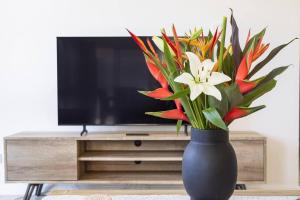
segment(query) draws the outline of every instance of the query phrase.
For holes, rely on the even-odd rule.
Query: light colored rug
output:
[[[190,200],[189,196],[181,195],[132,195],[128,195],[112,196],[112,198],[111,198],[107,196],[93,195],[89,196],[69,195],[62,195],[58,196],[48,196],[43,198],[43,200]],[[295,200],[298,198],[296,197],[274,197],[270,196],[264,197],[244,196],[234,196],[236,197],[231,197],[230,200]]]

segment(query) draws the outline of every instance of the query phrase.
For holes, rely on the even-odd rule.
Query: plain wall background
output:
[[[256,33],[266,26],[268,27],[264,42],[270,42],[273,48],[299,35],[300,29],[300,0],[253,0],[249,1],[233,0],[211,1],[189,0],[180,1],[138,0],[111,0],[107,1],[95,0],[18,0],[0,0],[0,121],[1,155],[3,151],[2,138],[15,132],[27,130],[47,131],[52,130],[81,130],[81,127],[57,127],[57,120],[56,45],[56,36],[115,36],[128,35],[124,28],[128,28],[139,35],[159,34],[159,30],[165,26],[169,31],[172,23],[176,24],[179,34],[183,34],[191,28],[202,26],[205,30],[221,25],[223,15],[230,16],[229,8],[233,8],[237,22],[240,28],[241,42],[243,45],[249,28]],[[292,64],[291,68],[278,78],[278,85],[276,89],[259,100],[255,105],[266,104],[267,108],[253,115],[233,123],[230,130],[250,130],[259,132],[268,138],[267,155],[267,176],[268,184],[275,185],[297,186],[298,182],[299,102],[299,41],[296,41],[280,53],[262,72],[266,72],[283,65]],[[4,184],[3,163],[0,168],[0,194],[22,194],[25,189],[25,184]],[[126,129],[123,127],[93,127],[92,130],[114,129]],[[140,127],[129,127],[138,131]]]

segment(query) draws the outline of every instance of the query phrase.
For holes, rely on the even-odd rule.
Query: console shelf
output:
[[[97,173],[87,173],[83,175],[80,179],[80,182],[98,183],[105,184],[146,184],[144,185],[151,184],[168,184],[175,185],[182,184],[182,180],[181,173],[179,172],[124,172],[99,172]]]
[[[79,156],[78,160],[81,161],[182,161],[182,159],[183,151],[130,151],[97,151],[95,152],[86,152]]]

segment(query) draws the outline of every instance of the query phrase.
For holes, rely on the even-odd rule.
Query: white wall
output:
[[[111,0],[107,1],[95,0],[25,0],[0,0],[0,123],[0,138],[18,131],[29,130],[80,130],[79,127],[57,127],[56,54],[56,36],[85,36],[128,35],[124,28],[128,28],[137,34],[142,35],[158,34],[161,27],[169,28],[173,22],[181,35],[190,28],[202,26],[205,28],[214,27],[221,23],[223,15],[230,16],[229,7],[233,8],[242,34],[241,38],[244,42],[249,27],[253,31],[258,31],[264,27],[269,27],[264,40],[271,43],[271,48],[288,41],[295,36],[299,36],[300,0],[253,0],[249,1],[233,0],[212,1],[188,0],[176,1],[142,0]],[[261,103],[266,104],[267,108],[254,115],[238,121],[231,126],[231,130],[254,130],[268,137],[268,159],[267,176],[269,184],[296,186],[298,182],[298,177],[299,95],[299,42],[297,41],[281,52],[279,56],[271,62],[264,71],[268,71],[275,67],[288,64],[294,65],[278,79],[278,87],[271,93],[262,98],[257,104]],[[3,166],[0,166],[0,194],[16,194],[23,193],[25,185],[21,184],[4,184]],[[94,130],[101,130],[105,128],[98,127]]]

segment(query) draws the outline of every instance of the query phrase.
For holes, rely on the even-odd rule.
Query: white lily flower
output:
[[[180,76],[176,77],[174,81],[188,85],[190,89],[190,98],[192,101],[196,99],[202,92],[207,95],[213,96],[221,102],[222,96],[220,92],[215,86],[221,83],[227,82],[231,80],[231,78],[226,75],[222,73],[216,72],[212,72],[212,70],[216,62],[212,62],[209,58],[201,62],[197,55],[191,52],[186,52],[189,61],[191,74],[186,72],[182,73]]]

